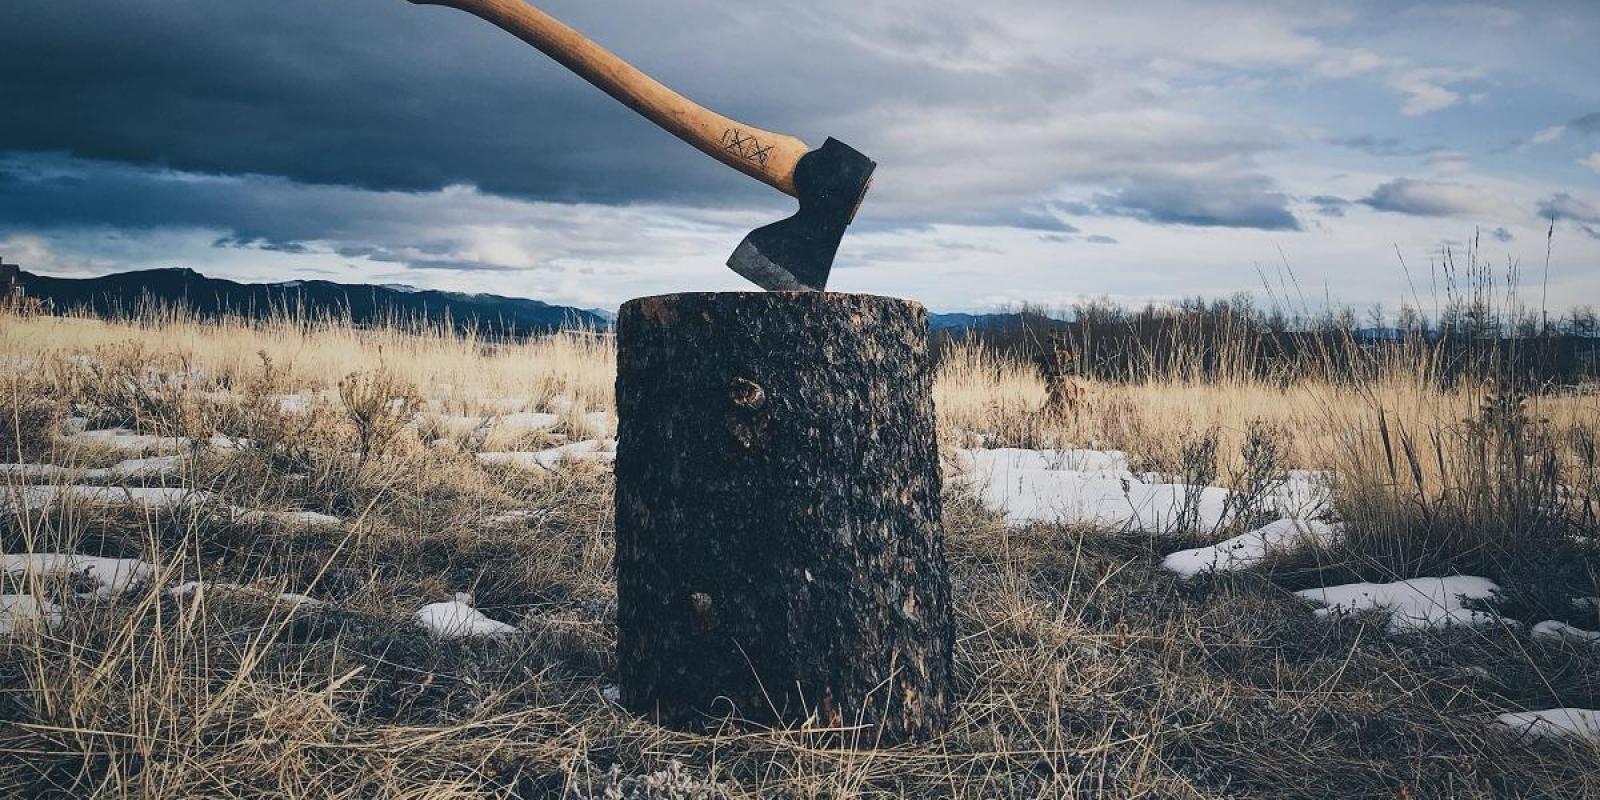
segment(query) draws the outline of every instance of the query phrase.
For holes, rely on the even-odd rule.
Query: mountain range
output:
[[[607,329],[613,317],[612,313],[554,305],[535,300],[480,293],[472,294],[419,289],[402,285],[345,284],[320,280],[300,280],[266,284],[244,283],[205,276],[191,269],[170,268],[132,271],[82,279],[49,277],[18,270],[17,279],[26,294],[57,311],[78,310],[101,316],[125,316],[152,305],[183,309],[202,317],[233,315],[260,317],[278,314],[316,318],[327,317],[346,318],[357,326],[389,321],[436,326],[446,324],[458,330],[473,330],[492,335],[515,337],[565,328]]]

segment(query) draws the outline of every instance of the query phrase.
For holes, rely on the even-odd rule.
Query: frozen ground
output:
[[[1244,498],[1219,486],[1189,486],[1141,469],[1141,454],[1089,449],[951,451],[947,524],[960,633],[961,708],[940,746],[860,755],[796,734],[735,728],[672,732],[618,705],[609,510],[615,419],[573,407],[457,398],[407,423],[412,448],[363,473],[348,442],[308,455],[231,438],[189,440],[63,428],[61,463],[0,466],[0,498],[6,535],[0,647],[23,653],[30,670],[0,675],[10,696],[46,696],[56,683],[77,687],[83,730],[127,730],[128,722],[86,700],[106,682],[173,668],[170,696],[217,691],[175,718],[187,725],[225,708],[185,746],[225,753],[234,783],[240,747],[272,750],[255,782],[333,774],[325,759],[376,759],[339,776],[399,773],[537,797],[544,784],[517,781],[563,769],[659,774],[659,753],[694,764],[699,786],[774,774],[864,775],[839,794],[910,797],[958,778],[973,796],[1020,798],[1141,788],[1145,796],[1323,796],[1334,785],[1350,796],[1488,795],[1451,782],[1485,774],[1494,787],[1586,785],[1567,753],[1594,738],[1597,652],[1593,607],[1508,619],[1502,601],[1520,587],[1465,575],[1361,583],[1320,562],[1345,558],[1347,527],[1331,501],[1336,475],[1286,470],[1242,513]],[[18,741],[75,770],[102,770],[96,751],[47,738],[32,716]],[[20,530],[91,532],[54,552],[24,551]],[[287,414],[328,426],[335,395],[281,401]],[[61,680],[36,681],[58,662]]]

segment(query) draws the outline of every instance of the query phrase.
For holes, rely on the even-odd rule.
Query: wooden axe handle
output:
[[[811,149],[801,140],[739,123],[709,110],[680,95],[556,19],[521,0],[409,0],[415,4],[448,6],[476,15],[527,42],[589,82],[674,135],[720,161],[787,194],[795,197],[794,172],[797,162]]]

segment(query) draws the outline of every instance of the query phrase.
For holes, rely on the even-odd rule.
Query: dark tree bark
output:
[[[851,735],[862,743],[924,737],[940,729],[950,706],[954,630],[941,528],[940,483],[924,309],[915,303],[877,296],[786,292],[681,294],[638,299],[624,305],[619,318],[617,499],[618,657],[623,702],[632,709],[677,721],[702,713],[830,728],[865,726]]]

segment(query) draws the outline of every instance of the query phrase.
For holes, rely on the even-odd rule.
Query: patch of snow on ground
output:
[[[42,625],[47,629],[59,623],[62,616],[62,609],[52,602],[40,600],[32,595],[0,595],[0,635],[10,635],[20,630],[25,630]]]
[[[1517,735],[1537,738],[1552,737],[1576,737],[1600,743],[1600,710],[1576,708],[1554,708],[1549,710],[1503,713],[1496,718],[1497,723],[1509,728]]]
[[[484,519],[484,524],[491,527],[505,527],[520,526],[529,520],[543,517],[548,515],[550,511],[543,509],[518,509],[495,514]]]
[[[260,524],[267,523],[289,528],[333,527],[343,524],[342,518],[327,514],[313,511],[284,511],[240,508],[235,506],[232,511],[234,521],[246,524]]]
[[[1207,531],[1221,526],[1229,516],[1228,501],[1231,495],[1227,489],[1143,481],[1129,472],[1126,457],[1121,451],[996,449],[957,451],[956,465],[977,492],[985,507],[1004,513],[1013,527],[1035,522],[1075,524],[1150,533],[1166,533],[1188,525]]]
[[[612,704],[620,704],[621,698],[620,685],[612,684],[602,688],[601,693],[603,699]]]
[[[9,463],[0,465],[0,475],[17,478],[23,480],[46,480],[59,479],[76,475],[81,471],[50,464],[40,464]]]
[[[178,471],[183,458],[176,455],[124,460],[108,468],[87,470],[84,476],[89,479],[129,479],[161,477]]]
[[[1272,510],[1289,517],[1304,519],[1309,519],[1330,510],[1332,506],[1331,473],[1319,470],[1289,470],[1281,483],[1272,488],[1265,498],[1265,504]]]
[[[182,458],[175,455],[148,458],[141,458],[124,460],[108,468],[91,468],[85,469],[66,467],[49,464],[0,464],[0,475],[12,476],[27,480],[59,480],[71,477],[89,480],[105,480],[121,478],[148,478],[159,477],[177,471]]]
[[[1488,579],[1472,576],[1450,576],[1442,578],[1418,578],[1383,584],[1357,583],[1298,591],[1296,595],[1326,606],[1315,611],[1321,617],[1373,609],[1386,609],[1391,611],[1387,629],[1392,633],[1457,626],[1478,626],[1491,624],[1501,619],[1492,613],[1470,609],[1463,605],[1463,600],[1486,600],[1499,591],[1499,587]]]
[[[515,432],[528,432],[547,429],[555,426],[560,422],[560,417],[554,413],[536,412],[522,412],[502,415],[497,419],[496,427],[502,431]]]
[[[470,605],[471,595],[459,592],[452,601],[428,604],[419,609],[412,618],[415,622],[441,638],[496,637],[514,635],[518,632],[514,626],[488,618]]]
[[[1206,572],[1228,572],[1253,568],[1270,555],[1280,555],[1313,547],[1331,546],[1340,534],[1339,526],[1315,520],[1283,519],[1208,547],[1178,551],[1167,556],[1162,563],[1163,567],[1188,578]]]
[[[585,429],[597,436],[604,437],[610,433],[612,424],[612,417],[610,413],[602,410],[589,412],[583,415],[582,422]]]
[[[112,428],[108,429],[88,430],[64,436],[63,439],[75,445],[101,447],[119,451],[134,452],[154,451],[159,452],[173,452],[183,448],[188,443],[180,437],[139,434],[125,428]]]
[[[84,431],[63,436],[63,440],[73,445],[99,447],[125,452],[146,452],[173,453],[192,447],[196,442],[186,437],[139,434],[124,428],[111,428]],[[216,434],[203,442],[212,449],[223,450],[239,449],[249,445],[248,440]]]
[[[311,607],[323,605],[323,602],[307,595],[289,592],[275,592],[252,586],[234,583],[207,581],[188,581],[167,590],[167,594],[176,599],[197,595],[203,596],[208,593],[237,593],[266,599],[287,605]]]
[[[1569,641],[1589,643],[1600,642],[1600,631],[1589,631],[1555,620],[1548,620],[1535,624],[1530,631],[1530,635],[1535,638],[1558,641]]]
[[[303,394],[296,393],[276,396],[270,399],[276,400],[280,413],[287,415],[296,415],[309,413],[313,405],[313,398]]]
[[[150,582],[156,572],[151,565],[138,559],[111,558],[65,553],[37,553],[0,556],[3,571],[14,578],[26,580],[30,578],[42,579],[58,576],[74,576],[93,581],[97,585],[96,591],[79,596],[109,597],[122,594],[136,584]]]
[[[486,466],[510,466],[532,470],[536,469],[553,470],[561,464],[588,461],[608,462],[615,459],[615,441],[587,440],[534,452],[519,451],[497,452],[480,452],[475,456],[479,463]]]
[[[18,487],[16,491],[8,493],[0,491],[0,511],[19,513],[24,508],[36,511],[43,511],[65,504],[75,502],[96,506],[134,505],[148,510],[169,509],[206,501],[209,496],[206,492],[175,487],[128,487],[72,485],[41,485]]]
[[[485,466],[509,466],[527,470],[542,470],[546,468],[539,458],[540,452],[515,451],[476,452],[475,457],[479,464]]]

